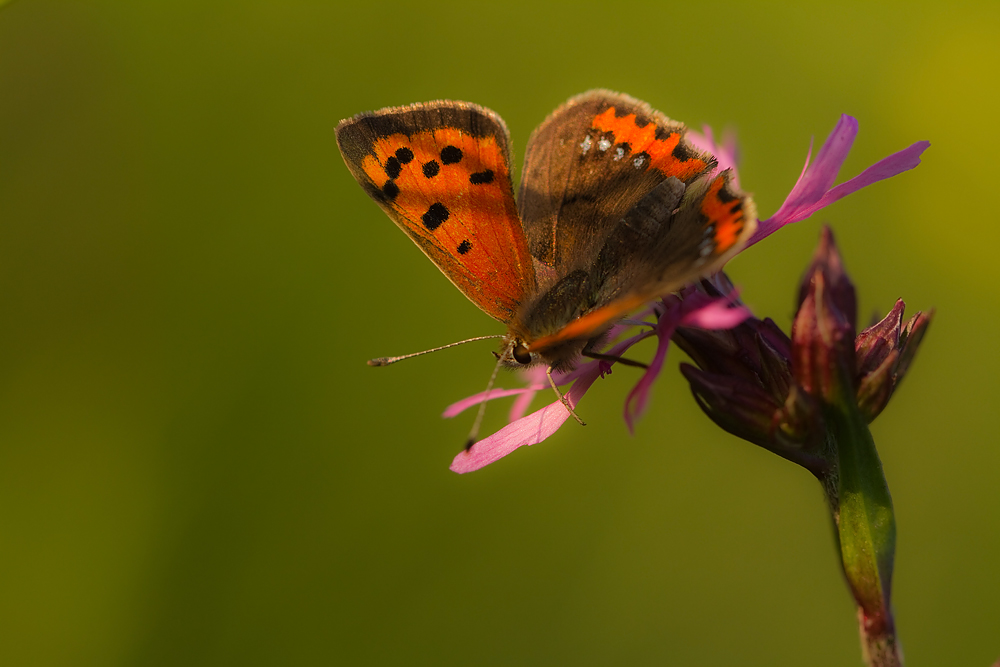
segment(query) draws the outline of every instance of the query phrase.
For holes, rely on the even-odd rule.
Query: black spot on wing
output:
[[[440,156],[443,164],[446,165],[460,162],[463,156],[461,149],[450,145],[441,150]]]
[[[483,171],[471,174],[469,179],[471,184],[475,184],[475,185],[492,183],[494,179],[494,172],[488,169]]]
[[[681,162],[685,162],[695,157],[695,153],[691,149],[686,143],[686,142],[682,140],[677,143],[672,152],[672,156]]]
[[[657,126],[654,135],[655,140],[663,141],[670,137],[674,133],[671,129]]]
[[[737,199],[737,196],[733,192],[729,190],[728,186],[724,186],[718,190],[718,197],[720,201],[725,204],[733,201]]]
[[[413,152],[409,148],[403,147],[395,151],[395,156],[401,164],[408,164],[414,157]]]
[[[394,200],[399,193],[399,188],[391,179],[386,181],[382,188],[382,192],[387,198],[390,201]]]
[[[432,160],[422,165],[422,172],[427,179],[432,178],[438,174],[440,170],[440,166],[438,162],[434,160]]]
[[[429,231],[433,231],[449,218],[450,214],[449,210],[442,204],[438,202],[431,205],[428,210],[422,217],[422,222]]]
[[[457,252],[462,255],[467,253],[472,249],[472,244],[468,240],[464,240],[457,246]]]
[[[384,168],[386,175],[391,179],[398,178],[401,172],[401,165],[399,160],[394,156],[390,156],[386,161]]]

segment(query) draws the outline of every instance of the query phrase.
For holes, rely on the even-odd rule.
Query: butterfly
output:
[[[529,137],[517,199],[512,188],[510,135],[502,119],[489,109],[468,102],[436,101],[359,114],[338,124],[335,135],[345,163],[363,189],[474,305],[506,326],[499,363],[514,368],[546,363],[550,382],[561,398],[550,373],[573,368],[583,356],[603,358],[597,351],[610,327],[643,304],[715,272],[746,243],[758,221],[752,199],[740,191],[730,170],[718,171],[715,157],[696,148],[686,137],[686,127],[628,95],[594,89],[570,99],[551,114]]]

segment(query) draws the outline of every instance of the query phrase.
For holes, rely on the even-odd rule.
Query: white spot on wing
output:
[[[598,146],[599,150],[603,151],[607,151],[613,144],[606,138],[602,138],[598,142]]]
[[[622,159],[625,155],[625,151],[623,147],[617,147],[615,151],[614,161],[618,161]]]
[[[586,154],[591,147],[592,143],[591,137],[588,134],[584,139],[580,146],[582,150],[582,154]]]
[[[645,161],[645,155],[640,155],[633,160],[633,164],[636,169],[640,169],[644,167]]]

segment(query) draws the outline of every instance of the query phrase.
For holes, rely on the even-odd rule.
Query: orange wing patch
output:
[[[585,339],[605,329],[612,323],[619,319],[630,311],[637,308],[652,298],[649,294],[634,294],[596,309],[577,318],[555,333],[538,339],[527,344],[528,350],[532,352],[542,352],[563,342],[580,339]]]
[[[361,162],[361,169],[382,192],[384,205],[395,212],[397,221],[455,284],[481,308],[495,318],[505,322],[513,317],[526,291],[533,287],[531,262],[516,209],[504,147],[492,136],[475,137],[457,128],[438,128],[408,135],[400,133],[378,138]]]
[[[651,121],[642,126],[637,125],[637,117],[635,113],[617,117],[615,107],[610,107],[593,119],[591,126],[601,132],[612,132],[616,143],[628,143],[633,156],[644,153],[648,156],[649,165],[663,173],[665,177],[675,177],[685,182],[704,171],[709,164],[700,158],[682,142],[682,133],[675,130],[657,139],[657,126]]]
[[[729,179],[728,173],[724,173],[716,177],[710,185],[701,204],[701,213],[707,219],[706,226],[706,232],[711,234],[713,254],[722,255],[735,245],[740,238],[745,226],[744,203],[743,198],[735,194],[727,187]]]

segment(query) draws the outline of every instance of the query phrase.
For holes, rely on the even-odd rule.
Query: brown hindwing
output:
[[[730,169],[718,174],[706,174],[687,187],[681,199],[671,180],[664,182],[636,204],[609,235],[591,269],[578,279],[591,287],[588,309],[568,321],[538,318],[540,311],[530,307],[522,314],[529,350],[542,354],[552,363],[564,364],[566,360],[551,357],[566,349],[568,341],[585,341],[601,333],[621,317],[650,300],[677,290],[687,284],[716,272],[741,249],[756,228],[756,213],[752,199],[735,188]]]
[[[715,158],[698,150],[684,138],[686,128],[643,103],[626,95],[603,90],[594,90],[573,98],[554,112],[533,134],[528,144],[519,198],[520,211],[531,254],[558,277],[593,262],[608,236],[626,213],[659,184],[672,176],[686,185],[714,166]]]

